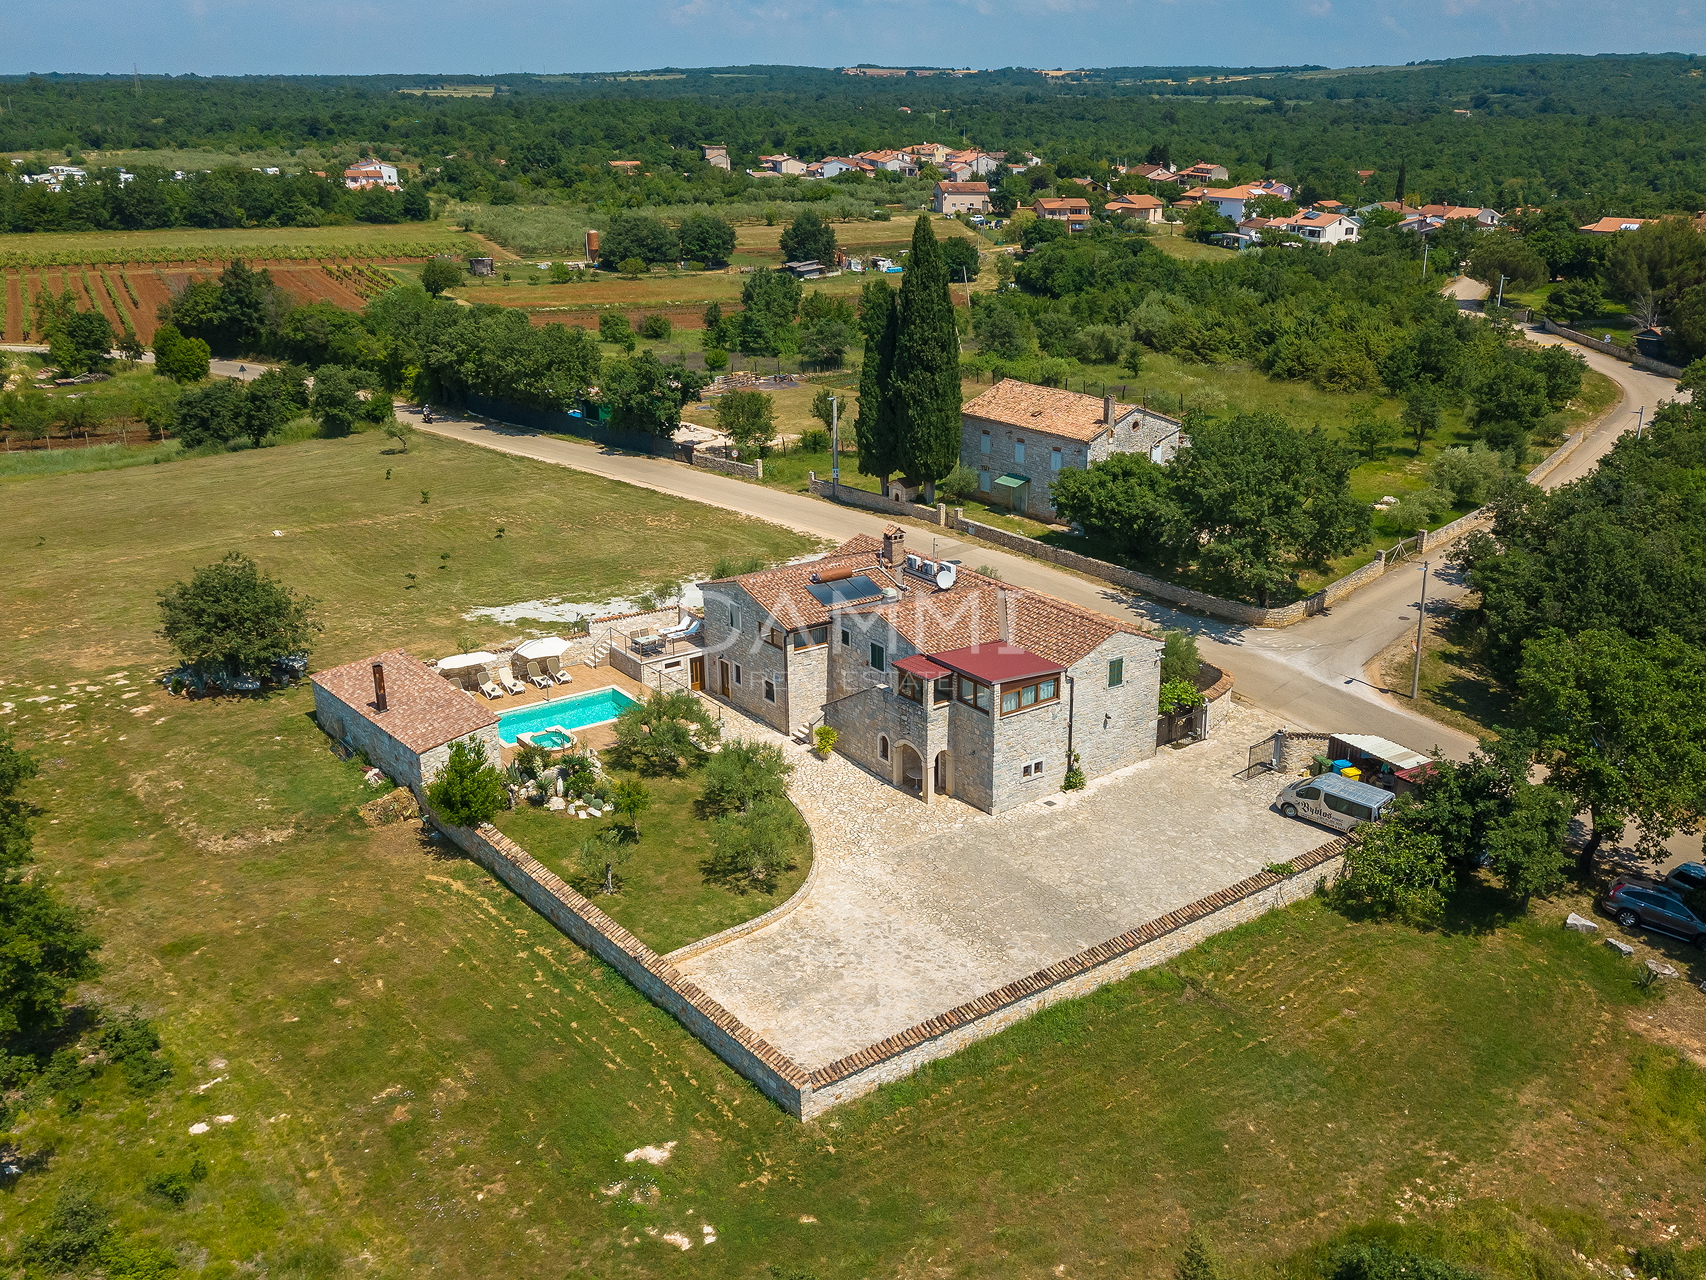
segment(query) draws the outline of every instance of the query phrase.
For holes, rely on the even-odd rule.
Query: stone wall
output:
[[[761,459],[754,463],[745,463],[708,453],[701,449],[695,449],[690,463],[695,467],[705,469],[742,478],[763,480],[763,463]]]
[[[815,472],[809,474],[808,487],[811,494],[831,498],[846,504],[893,515],[904,516],[941,525],[948,524],[947,509],[943,503],[933,507],[920,504],[901,502],[872,492],[843,485],[836,487],[829,482],[816,479]]]
[[[1647,371],[1673,379],[1681,378],[1683,370],[1677,367],[1593,338],[1588,334],[1564,327],[1545,317],[1540,322],[1543,332],[1564,337],[1583,346]]]
[[[370,762],[395,783],[421,793],[447,762],[452,745],[450,741],[417,754],[402,744],[367,717],[359,713],[319,685],[314,683],[315,718],[318,725],[328,736],[354,750],[362,752]],[[498,761],[501,747],[496,724],[452,741],[477,740],[484,742],[489,760]]]

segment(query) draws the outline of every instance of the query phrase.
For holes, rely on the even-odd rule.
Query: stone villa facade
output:
[[[477,740],[485,744],[488,761],[497,762],[501,752],[497,716],[462,688],[400,649],[312,674],[316,721],[323,732],[354,750],[358,750],[391,779],[421,795],[449,758],[451,747],[456,741]]]
[[[962,463],[979,474],[979,488],[986,501],[1047,522],[1056,518],[1048,488],[1063,469],[1082,469],[1116,453],[1141,452],[1157,463],[1167,463],[1186,442],[1180,421],[1142,407],[1118,403],[1111,394],[1102,398],[1030,384],[1014,379],[1004,379],[962,407]]]
[[[703,584],[708,693],[787,734],[825,723],[838,732],[837,751],[925,802],[943,793],[995,814],[1060,790],[1074,754],[1088,779],[1146,760],[1155,752],[1161,643],[1125,623],[905,551],[903,530],[891,525],[882,540],[858,536],[822,559]]]

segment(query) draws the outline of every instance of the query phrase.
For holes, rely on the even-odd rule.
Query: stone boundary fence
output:
[[[808,474],[808,489],[811,494],[832,499],[841,503],[893,515],[904,516],[943,526],[953,526],[945,503],[932,506],[895,500],[877,493],[844,485],[834,486],[831,482],[818,479],[814,471]]]
[[[1544,332],[1561,337],[1646,371],[1675,379],[1681,377],[1684,371],[1680,368],[1593,338],[1588,334],[1564,327],[1548,318],[1541,318],[1540,326]]]
[[[752,465],[723,457],[700,448],[693,448],[690,462],[692,466],[742,478],[762,481],[764,473],[762,458]]]
[[[1265,871],[866,1047],[818,1070],[808,1071],[746,1025],[678,970],[494,827],[462,828],[441,821],[421,798],[423,817],[561,932],[616,971],[791,1116],[808,1120],[1000,1031],[1042,1009],[1169,960],[1207,938],[1308,896],[1340,872],[1347,841],[1338,838],[1273,871]],[[802,897],[797,895],[771,913],[717,936],[725,940],[771,922]],[[691,944],[672,955],[697,954],[702,944]]]

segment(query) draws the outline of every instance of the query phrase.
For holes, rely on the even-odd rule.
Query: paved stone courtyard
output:
[[[831,1061],[1331,840],[1335,833],[1280,816],[1269,808],[1284,781],[1268,772],[1242,782],[1248,747],[1278,728],[1280,721],[1248,706],[1233,706],[1209,742],[1170,751],[1074,794],[1054,794],[995,817],[947,799],[926,807],[837,756],[823,762],[790,742],[785,746],[798,768],[790,790],[813,830],[818,868],[806,901],[776,923],[678,963],[682,971],[753,1029],[810,1070]],[[725,735],[779,741],[778,736],[725,710]]]

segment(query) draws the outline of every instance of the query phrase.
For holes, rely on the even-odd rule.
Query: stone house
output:
[[[1118,403],[1111,394],[1101,398],[1006,378],[962,407],[962,464],[978,473],[980,491],[988,502],[1046,522],[1056,517],[1048,488],[1064,469],[1081,469],[1116,453],[1142,452],[1158,464],[1168,462],[1186,441],[1179,421],[1141,406]]]
[[[962,212],[971,213],[988,213],[991,209],[989,186],[985,181],[941,181],[935,184],[932,203],[933,210],[940,214],[954,215]]]
[[[708,648],[716,653],[711,693],[786,733],[826,724],[838,732],[837,751],[923,801],[947,794],[992,813],[1059,791],[1074,754],[1088,779],[1124,768],[1154,754],[1161,643],[1128,624],[907,551],[902,528],[890,525],[881,540],[858,536],[821,559],[703,584]]]
[[[472,695],[401,649],[318,672],[311,676],[317,723],[323,732],[354,750],[359,750],[392,780],[421,794],[448,760],[452,744],[466,739],[484,742],[489,760],[495,763],[501,758],[497,716]]]

